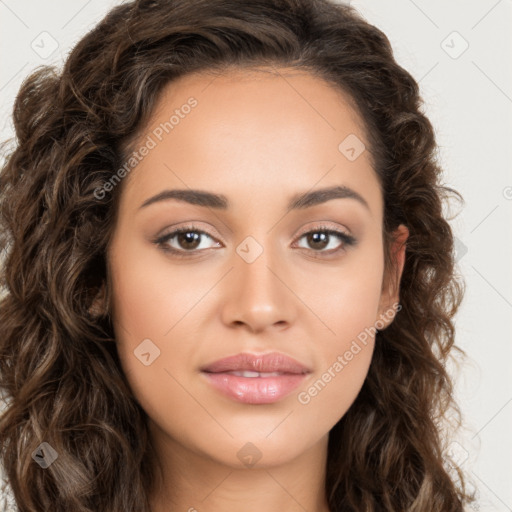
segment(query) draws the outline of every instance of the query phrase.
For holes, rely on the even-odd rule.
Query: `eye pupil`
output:
[[[327,233],[319,232],[313,232],[315,233],[310,233],[308,236],[308,243],[314,247],[319,248],[323,248],[328,245],[328,239],[329,235]]]
[[[178,243],[181,245],[182,242],[186,242],[184,245],[185,247],[191,249],[195,249],[198,244],[199,246],[198,241],[201,235],[199,233],[191,232],[183,232],[179,234],[178,235]]]

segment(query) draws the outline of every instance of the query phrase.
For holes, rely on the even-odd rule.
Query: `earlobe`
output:
[[[380,330],[387,328],[393,322],[400,299],[400,283],[405,261],[406,242],[410,234],[408,228],[402,224],[393,232],[394,241],[390,250],[392,268],[389,276],[385,276],[380,300],[378,321],[379,325],[385,325]]]

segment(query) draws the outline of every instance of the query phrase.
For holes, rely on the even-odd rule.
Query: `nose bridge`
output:
[[[275,268],[275,253],[272,257],[272,252],[267,239],[267,244],[265,241],[259,242],[252,237],[247,237],[237,248],[237,253],[239,260],[237,263],[238,271],[237,273],[243,287],[248,287],[253,291],[252,296],[261,295],[261,298],[273,293],[272,289],[276,285],[275,281],[276,279],[270,269]]]
[[[292,295],[285,285],[286,277],[283,270],[284,266],[279,251],[275,251],[270,245],[271,235],[261,235],[257,237],[247,236],[236,248],[234,267],[230,281],[230,289],[227,294],[224,312],[226,323],[243,322],[256,331],[279,322],[290,322],[293,307],[292,303]]]

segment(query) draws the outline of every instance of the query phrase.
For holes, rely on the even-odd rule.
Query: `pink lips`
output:
[[[228,397],[240,402],[250,404],[266,404],[278,401],[286,396],[302,382],[310,370],[293,359],[283,354],[275,353],[260,355],[245,353],[219,360],[201,369],[212,386]]]

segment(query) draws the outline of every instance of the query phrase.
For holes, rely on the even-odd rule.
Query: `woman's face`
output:
[[[398,296],[383,289],[384,256],[382,234],[383,202],[376,175],[371,166],[362,125],[340,92],[307,73],[279,74],[238,72],[218,77],[196,74],[179,79],[166,88],[136,149],[141,160],[125,179],[115,231],[108,254],[113,296],[113,318],[119,356],[133,393],[150,418],[150,427],[157,446],[174,446],[235,468],[256,462],[261,467],[284,463],[327,439],[328,433],[353,403],[365,379],[372,356],[375,330],[390,325]],[[212,363],[244,353],[250,357],[232,362],[233,366]],[[292,358],[300,367],[286,365],[286,357]],[[279,357],[257,358],[275,352]],[[186,227],[181,235],[172,232]]]

